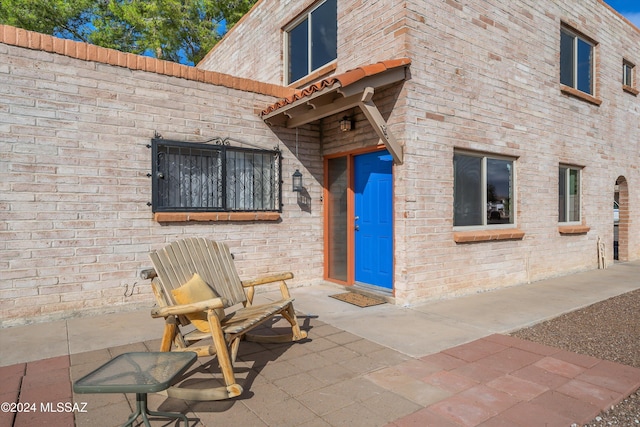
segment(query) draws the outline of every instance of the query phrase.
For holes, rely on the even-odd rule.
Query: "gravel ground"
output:
[[[511,335],[524,339],[575,352],[640,368],[640,289],[592,305],[513,333]],[[640,426],[640,390],[636,390],[631,396],[609,410],[602,413],[584,427],[599,427],[620,426],[625,427]]]

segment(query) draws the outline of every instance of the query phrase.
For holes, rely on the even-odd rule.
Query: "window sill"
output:
[[[567,95],[569,95],[598,106],[601,106],[602,100],[588,94],[579,90],[561,84],[560,87],[561,92]]]
[[[279,221],[281,216],[279,212],[159,212],[154,214],[155,221],[159,223],[180,222],[211,222],[266,221]]]
[[[498,240],[522,240],[525,234],[524,232],[518,229],[500,229],[496,230],[482,230],[459,232],[454,232],[454,241],[457,243],[471,243]]]
[[[559,226],[558,228],[558,232],[562,235],[568,235],[585,234],[589,232],[590,231],[590,227],[585,225],[568,225],[566,226]]]
[[[337,68],[337,63],[338,62],[334,61],[322,67],[321,67],[310,74],[300,79],[289,84],[288,87],[299,89],[320,78],[330,73],[335,71]]]
[[[640,92],[639,90],[635,89],[632,87],[625,85],[623,85],[622,88],[625,92],[629,93],[635,96],[637,96]]]

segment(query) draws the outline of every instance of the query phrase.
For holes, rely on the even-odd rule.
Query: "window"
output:
[[[627,60],[623,60],[622,87],[624,91],[637,96],[640,92],[637,88],[634,87],[636,83],[635,69],[635,65]]]
[[[152,170],[152,212],[219,211],[280,211],[281,207],[281,159],[279,151],[241,148],[231,147],[225,144],[215,145],[152,139]]]
[[[559,170],[559,222],[563,223],[568,222],[580,222],[581,218],[580,207],[581,168],[560,165]]]
[[[560,82],[565,85],[593,96],[595,91],[594,76],[594,44],[566,28],[562,28],[561,33],[560,56]]]
[[[633,77],[634,65],[627,61],[623,61],[623,77],[622,81],[623,85],[630,87],[633,87]]]
[[[454,153],[454,226],[493,226],[514,224],[514,212],[513,208],[514,198],[514,178],[513,171],[514,163],[513,159],[486,156],[466,153]]]
[[[325,0],[306,13],[289,28],[285,32],[286,36],[287,68],[286,77],[287,85],[298,80],[337,58],[337,0]]]

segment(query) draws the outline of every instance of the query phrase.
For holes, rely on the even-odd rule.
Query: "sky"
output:
[[[630,21],[637,27],[640,28],[640,0],[606,0],[604,1],[624,16]]]

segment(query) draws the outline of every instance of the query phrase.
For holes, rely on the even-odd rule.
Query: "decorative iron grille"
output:
[[[217,211],[281,211],[281,151],[233,147],[229,146],[227,140],[220,141],[217,145],[184,142],[159,139],[152,139],[152,212]]]

